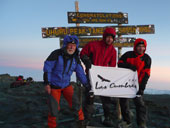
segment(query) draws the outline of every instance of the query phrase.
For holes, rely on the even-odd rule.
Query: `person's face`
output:
[[[71,43],[68,43],[67,46],[67,53],[70,55],[74,54],[74,53],[76,50],[76,44],[74,43],[75,44]]]
[[[107,45],[111,45],[112,44],[114,40],[112,36],[107,36],[106,39],[106,41],[105,41]]]
[[[140,55],[144,53],[146,49],[144,44],[139,44],[136,48],[136,52]]]

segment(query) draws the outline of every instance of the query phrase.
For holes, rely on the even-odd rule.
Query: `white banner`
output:
[[[93,65],[91,69],[89,71],[89,77],[91,82],[92,88],[93,93],[94,91],[94,95],[106,96],[111,97],[117,97],[132,98],[136,97],[136,94],[139,88],[138,81],[138,77],[137,72],[138,71],[134,72],[128,69],[123,68],[105,67],[99,66],[95,66]]]

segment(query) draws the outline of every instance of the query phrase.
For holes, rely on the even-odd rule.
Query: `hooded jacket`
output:
[[[114,29],[109,27],[110,28],[106,28],[103,34],[103,39],[100,41],[94,41],[90,42],[86,45],[85,46],[82,50],[80,54],[80,57],[83,58],[83,56],[88,56],[91,61],[93,65],[102,66],[106,66],[115,67],[116,65],[116,51],[113,45],[107,45],[105,41],[107,35],[111,35],[115,36],[116,34],[115,30]]]
[[[146,40],[139,38],[135,40],[134,45],[134,50],[132,51],[127,52],[123,55],[122,56],[119,60],[118,63],[118,67],[127,68],[131,69],[133,66],[133,68],[135,67],[138,73],[139,89],[144,90],[146,86],[148,80],[150,76],[151,66],[151,59],[149,55],[144,52],[144,53],[140,55],[136,52],[136,48],[138,44],[142,41],[143,42],[145,47],[145,52],[146,50],[147,44]]]
[[[78,54],[79,50],[78,49],[79,42],[77,37],[75,36],[65,36],[64,39],[63,43],[63,47],[52,52],[49,56],[44,63],[44,69],[43,67],[44,75],[44,83],[46,84],[50,84],[52,87],[57,88],[64,88],[68,86],[69,86],[72,73],[75,71],[77,76],[80,81],[84,86],[88,85],[88,82],[80,61]],[[66,47],[69,42],[73,42],[76,43],[76,48],[77,46],[75,53],[72,55],[67,54],[66,49]]]

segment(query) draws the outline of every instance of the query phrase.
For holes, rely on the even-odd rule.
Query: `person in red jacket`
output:
[[[101,41],[97,41],[89,42],[82,50],[80,54],[81,59],[85,65],[87,74],[88,74],[88,70],[91,68],[91,64],[99,66],[104,66],[115,67],[116,65],[116,51],[113,45],[114,40],[116,35],[116,33],[114,29],[110,27],[109,27],[107,28],[106,28],[103,34],[103,38]],[[103,105],[103,107],[105,119],[103,123],[108,126],[112,126],[112,123],[110,117],[111,112],[110,109],[111,102],[110,97],[106,97],[102,96],[100,97]],[[91,118],[91,115],[93,111],[93,98],[87,90],[85,94],[86,95],[85,108],[85,118],[87,122],[89,122]]]
[[[139,38],[135,40],[134,47],[134,51],[131,51],[127,52],[119,59],[118,63],[118,67],[123,68],[127,68],[133,70],[131,71],[136,71],[137,69],[139,85],[139,90],[137,93],[137,97],[133,99],[136,107],[136,109],[137,123],[139,127],[140,128],[146,128],[146,121],[147,117],[146,113],[146,109],[142,96],[144,93],[145,88],[148,80],[150,76],[151,64],[151,59],[149,55],[145,53],[147,45],[147,44],[146,40]],[[131,120],[129,108],[129,103],[128,99],[124,98],[120,98],[120,102],[121,110],[124,122],[126,125],[130,126],[132,121]]]

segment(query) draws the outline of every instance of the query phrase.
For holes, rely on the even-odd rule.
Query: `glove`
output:
[[[88,84],[84,87],[86,88],[86,92],[90,93],[88,92],[91,90],[91,86],[92,85]]]
[[[143,90],[139,90],[136,95],[143,95],[144,93],[144,91]]]
[[[81,58],[86,67],[86,69],[90,69],[92,64],[91,61],[88,56],[85,55]]]
[[[135,68],[137,67],[132,65],[128,68],[131,70],[135,72],[137,69]]]
[[[89,91],[89,95],[91,99],[92,98],[94,97],[94,92],[93,91]]]
[[[89,84],[87,85],[86,86],[86,92],[89,96],[90,97],[94,97],[94,94],[92,90],[91,92],[91,85]]]

